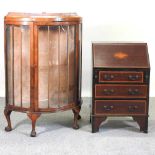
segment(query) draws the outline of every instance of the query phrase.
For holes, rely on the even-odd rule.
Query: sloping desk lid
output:
[[[147,43],[94,43],[92,44],[93,58],[93,66],[96,68],[100,67],[109,68],[150,68],[149,59],[147,48]]]

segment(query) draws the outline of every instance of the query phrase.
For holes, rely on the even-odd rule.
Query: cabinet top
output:
[[[44,12],[40,13],[26,13],[14,12],[10,12],[5,16],[4,20],[7,21],[17,21],[21,22],[36,21],[40,22],[41,21],[51,21],[60,22],[67,21],[65,22],[70,21],[71,23],[71,21],[75,22],[78,21],[78,22],[82,21],[82,18],[75,13],[48,13]]]
[[[105,68],[150,68],[148,52],[147,47],[147,43],[94,43],[92,44],[93,58],[93,67],[98,68],[98,67]]]

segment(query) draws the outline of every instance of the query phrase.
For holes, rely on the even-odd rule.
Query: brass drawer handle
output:
[[[128,109],[129,112],[133,112],[138,109],[138,106],[129,106]]]
[[[115,107],[113,106],[103,106],[103,107],[105,111],[109,111],[113,109]]]
[[[128,78],[130,80],[135,81],[133,80],[138,80],[140,76],[138,75],[129,75]]]
[[[103,93],[106,95],[110,95],[114,93],[114,89],[103,89]]]
[[[104,76],[105,81],[106,80],[110,80],[114,79],[114,75],[106,74]]]
[[[140,93],[138,89],[133,89],[135,90],[131,89],[128,89],[128,94],[131,95],[138,95]]]

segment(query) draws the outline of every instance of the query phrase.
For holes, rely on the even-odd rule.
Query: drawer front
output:
[[[94,109],[95,107],[95,115],[106,115],[104,114],[109,115],[146,115],[146,110],[147,112],[146,107],[147,107],[146,105],[146,101],[144,100],[96,100],[94,104],[95,104]]]
[[[123,84],[125,85],[111,84],[96,84],[95,87],[95,98],[146,98],[147,96],[147,85],[127,85]]]
[[[128,71],[124,72],[126,71],[99,71],[99,82],[108,83],[106,82],[121,83],[126,83],[124,82],[133,83],[143,83],[143,72],[138,72]]]

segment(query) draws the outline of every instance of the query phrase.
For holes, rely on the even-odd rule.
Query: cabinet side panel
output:
[[[57,108],[59,103],[58,97],[59,89],[59,57],[58,53],[59,54],[58,50],[59,48],[59,43],[58,45],[59,39],[59,35],[58,37],[59,31],[59,27],[57,26],[50,26],[49,31],[49,104],[51,108]]]
[[[7,88],[7,96],[8,100],[7,98],[8,103],[5,104],[13,105],[13,27],[9,25],[6,25],[6,31],[5,29],[6,33],[5,31],[6,37],[5,36],[6,40],[6,60],[5,60],[7,64],[6,73],[7,71],[7,80],[8,84],[6,90]]]
[[[59,102],[60,106],[66,105],[68,102],[68,73],[67,75],[68,71],[68,44],[67,45],[68,41],[68,31],[67,26],[65,26],[61,25],[60,28],[60,36],[59,43],[60,47],[59,54],[59,78],[60,82],[59,91]]]
[[[14,26],[14,34],[13,32],[14,38],[13,37],[14,41],[14,102],[15,106],[21,106],[22,99],[21,97],[22,95],[21,92],[22,94],[21,90],[22,86],[21,85],[21,74],[22,76],[21,69],[21,64],[22,50],[21,52],[22,48],[22,39],[21,30],[20,26]]]
[[[21,27],[22,31],[22,106],[25,108],[29,108],[30,106],[30,30],[29,26],[23,26]]]
[[[69,95],[68,93],[69,102],[74,102],[75,98],[75,25],[71,25],[69,26],[68,35],[68,53],[69,57],[68,60],[69,58],[68,67],[68,76],[69,84],[68,82],[69,86]]]
[[[39,70],[38,74],[39,78],[38,76],[39,93],[38,96],[39,94],[39,108],[47,108],[48,106],[48,58],[49,60],[48,55],[48,26],[39,26],[38,29],[38,49],[39,47],[38,54],[38,60],[39,64],[38,62],[39,67],[38,72]]]
[[[82,79],[82,24],[79,24],[79,84],[78,89],[79,87],[78,93],[78,97],[80,101],[81,99],[81,93]]]

